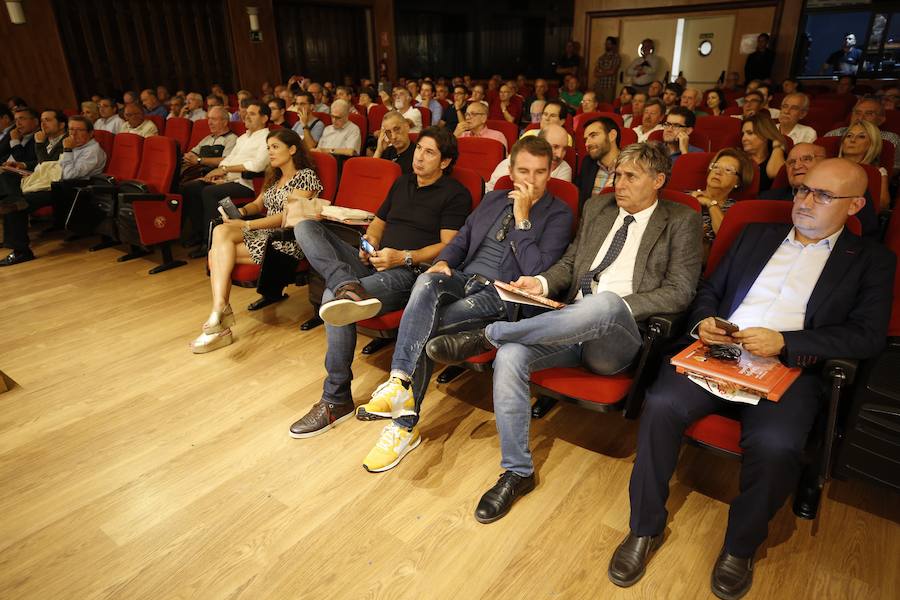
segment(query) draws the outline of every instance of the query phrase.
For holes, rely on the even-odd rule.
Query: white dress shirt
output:
[[[632,215],[635,220],[628,228],[626,240],[622,250],[613,263],[608,266],[600,275],[599,279],[591,284],[594,294],[608,290],[623,298],[633,293],[633,284],[634,268],[640,244],[648,223],[658,205],[658,200],[649,207]],[[625,217],[631,214],[620,207],[617,217],[590,266],[591,271],[599,266],[611,245],[616,232],[623,226]],[[538,274],[537,278],[541,283],[544,297],[548,294],[548,285],[546,279]],[[584,294],[579,290],[575,297],[575,301],[582,298]]]
[[[241,165],[244,171],[257,172],[265,171],[269,164],[268,150],[266,142],[269,130],[265,127],[251,134],[249,131],[240,136],[235,143],[234,147],[230,154],[220,162],[220,167]],[[240,173],[230,172],[226,174],[226,181],[239,183],[253,190],[253,181],[243,179]]]
[[[793,227],[758,276],[740,305],[728,319],[744,329],[750,327],[762,327],[781,332],[803,330],[807,304],[835,244],[843,229],[816,243],[805,246],[796,240]]]
[[[133,128],[126,122],[121,126],[119,133],[130,133],[139,135],[145,138],[158,135],[158,130],[154,122],[149,119],[145,119],[138,127]]]
[[[643,133],[641,125],[633,129],[637,137],[637,142],[640,143],[646,142],[649,136],[654,132],[663,130],[662,124],[657,124],[655,127],[645,133]]]
[[[510,175],[510,160],[507,156],[499,163],[491,175],[489,181],[485,183],[485,191],[489,192],[493,191],[497,182],[501,177]],[[558,167],[551,172],[550,177],[570,182],[572,179],[572,169],[564,159]]]
[[[798,123],[794,125],[790,132],[786,134],[782,133],[788,137],[790,137],[795,144],[804,143],[814,143],[818,136],[817,132],[813,128]],[[781,126],[779,123],[777,127],[780,133],[781,131]]]
[[[410,127],[410,132],[417,133],[421,131],[423,127],[422,118],[422,114],[415,106],[411,106],[401,115],[406,119],[412,121],[412,125]]]
[[[326,126],[317,144],[317,148],[324,149],[331,149],[352,148],[354,156],[358,154],[361,144],[361,134],[357,125],[351,122],[345,122],[344,126],[339,130],[333,125]]]
[[[107,118],[98,118],[94,123],[94,129],[104,130],[117,135],[125,123],[123,119],[117,114],[115,114]]]

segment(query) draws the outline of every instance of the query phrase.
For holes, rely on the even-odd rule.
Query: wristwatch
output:
[[[529,219],[524,219],[521,221],[516,223],[515,229],[520,230],[526,231],[532,229],[532,224]]]
[[[410,251],[406,251],[404,257],[404,263],[407,268],[412,269],[414,265],[413,264],[413,259],[412,255]]]
[[[202,162],[202,158],[200,157],[197,158],[197,162],[196,164],[200,165]]]
[[[719,204],[717,200],[711,200],[710,202],[710,206],[718,206]]]

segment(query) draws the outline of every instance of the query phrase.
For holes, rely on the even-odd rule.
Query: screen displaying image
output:
[[[804,37],[801,41],[801,63],[800,76],[820,76],[856,74],[863,63],[863,54],[868,38],[868,30],[872,20],[872,11],[858,11],[860,12],[816,13],[806,15]]]

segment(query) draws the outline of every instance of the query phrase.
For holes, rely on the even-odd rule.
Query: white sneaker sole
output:
[[[355,411],[352,411],[337,419],[333,422],[318,430],[306,433],[296,434],[289,430],[289,435],[295,439],[304,439],[314,437],[322,434],[335,427],[342,422],[354,416]]]
[[[372,298],[356,302],[344,299],[332,301],[322,305],[319,311],[319,317],[326,323],[333,326],[343,326],[347,325],[376,316],[381,309],[382,305],[381,301],[376,298]]]
[[[397,459],[391,463],[381,468],[375,469],[371,469],[364,464],[363,466],[365,470],[371,473],[377,473],[386,471],[391,469],[398,465],[401,460],[410,452],[419,446],[422,440],[421,435],[416,441],[399,454]]]

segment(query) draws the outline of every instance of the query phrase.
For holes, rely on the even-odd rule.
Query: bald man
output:
[[[848,218],[861,210],[868,179],[862,168],[846,159],[827,159],[808,171],[794,198],[792,224],[748,224],[709,280],[702,283],[691,313],[692,335],[707,344],[741,343],[744,352],[777,359],[803,371],[777,403],[762,399],[756,405],[729,403],[699,386],[666,363],[647,395],[640,422],[637,455],[630,483],[631,531],[612,556],[607,573],[614,584],[627,588],[641,579],[650,554],[662,544],[668,515],[665,507],[685,428],[699,419],[727,407],[738,412],[742,427],[741,444],[743,455],[738,496],[731,503],[724,544],[712,572],[711,589],[718,598],[740,598],[751,588],[753,557],[766,538],[768,523],[798,484],[806,438],[821,407],[821,364],[834,357],[865,359],[876,355],[884,345],[890,316],[895,257],[881,245],[855,236],[844,226]],[[740,328],[730,335],[717,326],[714,317],[726,318]],[[820,490],[815,489],[810,500],[814,507]]]
[[[552,156],[550,177],[570,182],[572,181],[572,169],[565,159],[566,152],[569,145],[569,135],[561,125],[548,125],[539,131],[538,136],[548,141],[552,149]],[[493,191],[498,180],[504,176],[511,176],[510,167],[510,157],[507,157],[497,165],[485,187],[486,192]]]

